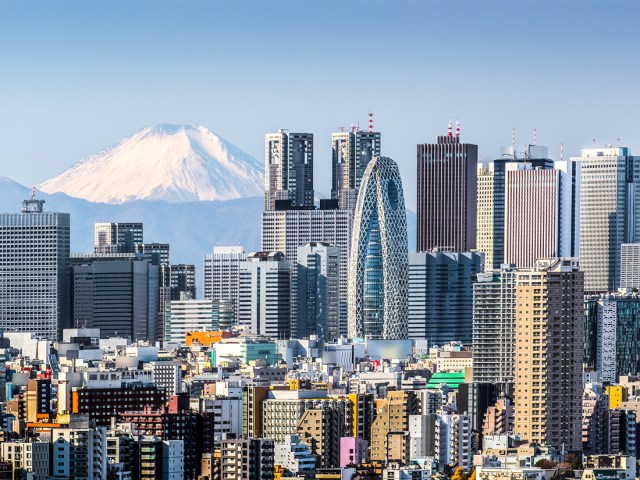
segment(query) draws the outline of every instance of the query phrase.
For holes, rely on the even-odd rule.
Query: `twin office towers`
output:
[[[407,269],[408,253],[406,215],[402,184],[398,167],[393,160],[380,156],[380,132],[352,128],[332,135],[332,199],[320,199],[320,206],[316,209],[313,179],[314,138],[311,133],[294,133],[283,130],[265,137],[265,200],[262,224],[262,255],[253,255],[245,265],[240,273],[238,323],[246,325],[256,333],[274,333],[281,338],[315,335],[331,339],[347,335],[352,338],[407,338]],[[262,281],[257,275],[269,275],[268,268],[289,270],[290,289],[280,295],[266,295],[261,299],[258,290]],[[290,317],[282,319],[282,299],[288,296]],[[281,252],[285,257],[278,262],[266,252]],[[276,274],[272,272],[272,289],[276,283]],[[263,288],[269,289],[267,277]]]

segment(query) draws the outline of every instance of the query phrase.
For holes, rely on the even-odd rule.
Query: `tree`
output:
[[[557,465],[556,463],[550,460],[544,458],[537,461],[534,466],[543,469],[547,470],[554,469],[558,466]]]
[[[467,475],[462,467],[461,467],[456,468],[456,469],[451,477],[451,480],[469,480]]]

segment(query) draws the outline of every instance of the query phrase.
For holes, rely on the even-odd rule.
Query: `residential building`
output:
[[[287,435],[282,443],[276,443],[274,447],[274,464],[284,468],[289,472],[296,475],[315,472],[316,466],[316,460],[308,446],[300,440],[299,435]]]
[[[534,442],[558,449],[563,448],[567,451],[578,451],[581,447],[583,338],[584,333],[583,274],[576,259],[559,258],[539,260],[534,270],[517,272],[516,307],[515,430],[525,442]]]
[[[15,478],[29,477],[35,480],[48,480],[50,473],[50,443],[38,440],[31,441],[8,441],[0,442],[1,461],[12,463],[14,472]]]
[[[274,478],[274,444],[273,440],[262,438],[252,438],[234,439],[224,440],[222,444],[222,457],[221,461],[224,478],[228,480],[240,480],[251,479],[270,480]],[[247,459],[253,460],[249,463]]]
[[[91,427],[87,418],[78,420],[73,418],[69,427],[61,428],[53,428],[51,437],[52,447],[52,476],[87,480],[107,480],[107,435],[105,427]],[[64,457],[64,462],[59,460]]]
[[[383,462],[396,461],[404,464],[408,463],[410,452],[409,426],[411,416],[419,413],[419,401],[415,393],[411,391],[389,391],[387,396],[374,421],[371,428],[370,455],[370,460]]]
[[[517,271],[514,264],[503,264],[501,269],[477,274],[473,286],[473,326],[472,331],[473,357],[473,382],[504,384],[513,382],[515,370],[516,275]]]
[[[473,305],[472,301],[473,279],[476,274],[484,270],[484,259],[482,254],[474,252],[464,253],[456,253],[435,249],[434,251],[413,253],[409,253],[409,271],[408,320],[409,338],[427,339],[430,345],[442,345],[455,340],[470,345],[472,338]]]
[[[297,338],[308,338],[311,334],[322,340],[332,340],[338,338],[340,331],[340,308],[339,295],[340,265],[339,248],[324,242],[310,242],[298,248],[297,263]]]
[[[294,207],[313,207],[314,203],[313,176],[313,133],[294,133],[284,129],[277,133],[265,134],[265,210],[274,210],[278,201],[290,201],[290,205]]]
[[[276,339],[287,339],[291,337],[291,278],[292,264],[279,252],[256,252],[249,255],[247,260],[240,265],[239,304],[238,315],[239,325],[245,326],[252,333],[266,336]]]
[[[620,288],[640,291],[640,243],[623,243],[621,246],[620,273]]]
[[[633,243],[640,238],[640,210],[635,192],[640,176],[640,160],[636,157],[631,156],[628,147],[609,147],[603,148],[593,148],[581,149],[581,156],[570,159],[577,164],[579,175],[580,209],[580,243],[579,252],[581,268],[585,273],[585,292],[590,293],[603,293],[615,291],[620,286],[621,263],[621,244],[626,243]]]
[[[43,212],[44,200],[35,199],[35,190],[29,199],[24,201],[21,213],[10,213],[0,214],[0,293],[0,329],[6,332],[30,332],[36,337],[54,341],[61,338],[62,330],[71,326],[69,309],[70,293],[69,259],[70,253],[70,215],[66,213]]]
[[[364,172],[369,162],[374,158],[380,155],[380,148],[381,138],[380,133],[370,130],[361,130],[355,126],[346,131],[332,133],[332,188],[331,195],[332,199],[338,200],[339,209],[355,210],[358,193]]]
[[[410,448],[410,459],[412,460],[420,458],[431,457],[435,456],[435,434],[436,416],[432,414],[425,415],[409,415]]]
[[[408,332],[407,316],[408,312],[408,253],[406,212],[401,178],[397,164],[388,157],[377,157],[368,163],[363,177],[356,207],[349,261],[348,317],[350,338],[367,338],[400,339],[407,338]]]
[[[471,415],[440,412],[436,414],[435,431],[435,455],[441,465],[450,465],[456,467],[462,467],[466,470],[471,470],[473,457]]]
[[[178,361],[156,361],[147,363],[144,366],[145,369],[151,371],[151,376],[153,384],[157,387],[162,388],[167,396],[172,396],[182,392],[182,363]]]
[[[458,129],[453,137],[450,122],[447,136],[438,136],[435,144],[418,144],[417,152],[417,252],[428,251],[438,247],[445,248],[458,252],[465,252],[474,249],[476,241],[477,181],[476,167],[478,159],[478,145],[461,143]]]

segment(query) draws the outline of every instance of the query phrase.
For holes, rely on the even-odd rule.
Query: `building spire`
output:
[[[373,132],[373,125],[374,127],[373,118],[373,112],[369,112],[369,132]]]

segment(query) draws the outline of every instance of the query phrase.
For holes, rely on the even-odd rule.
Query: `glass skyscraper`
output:
[[[398,339],[407,338],[408,252],[406,214],[402,184],[398,167],[392,159],[385,157],[376,157],[368,165],[363,176],[356,206],[349,262],[348,317],[350,338],[369,338]]]

